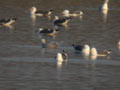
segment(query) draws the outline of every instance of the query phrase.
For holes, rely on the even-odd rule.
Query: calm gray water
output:
[[[120,51],[118,48],[117,43],[120,39],[120,0],[110,0],[109,5],[109,10],[106,16],[98,11],[98,7],[104,0],[68,0],[52,0],[53,1],[47,0],[0,0],[0,18],[18,17],[17,21],[10,27],[0,27],[0,90],[120,90]],[[72,11],[77,10],[82,10],[84,13],[83,18],[79,17],[73,18],[69,23],[67,28],[60,27],[61,31],[54,37],[47,36],[41,37],[36,34],[36,30],[41,27],[49,27],[53,28],[52,22],[55,15],[59,15],[64,9],[68,9]],[[84,44],[88,44],[95,47],[100,51],[106,49],[112,50],[111,56],[105,57],[97,57],[96,60],[93,60],[89,57],[84,57],[79,54],[75,54],[71,44],[80,44],[80,43]],[[36,17],[36,21],[31,17],[29,11],[32,6],[36,6],[39,9],[45,9],[43,10],[53,9],[55,13],[49,18],[47,17]],[[57,53],[63,50],[63,49],[68,51],[68,55],[69,59],[67,62],[63,62],[61,66],[56,62],[55,57]],[[59,45],[57,49],[53,49],[49,48],[45,49],[41,48],[41,41],[40,43],[41,38],[45,38],[49,44],[53,41],[58,43]]]

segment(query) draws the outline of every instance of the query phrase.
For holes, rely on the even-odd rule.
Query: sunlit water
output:
[[[0,27],[0,90],[120,90],[120,83],[119,79],[120,73],[120,49],[117,45],[117,43],[120,39],[120,15],[119,17],[120,11],[120,0],[110,0],[109,5],[110,9],[108,11],[98,12],[98,5],[102,4],[102,0],[77,0],[79,1],[73,0],[57,0],[52,0],[51,2],[48,0],[9,0],[2,0],[0,3],[0,18],[17,17],[17,21],[12,26],[8,27]],[[67,27],[61,27],[59,31],[56,36],[52,37],[47,36],[41,37],[36,34],[36,30],[41,27],[53,28],[53,21],[54,15],[59,15],[64,9],[68,9],[72,11],[77,10],[81,10],[84,12],[83,17],[72,18]],[[79,43],[86,44],[96,47],[100,51],[105,49],[109,49],[113,52],[107,57],[85,57],[80,54],[76,54],[73,48],[72,49],[72,44],[81,44]],[[32,6],[36,6],[39,9],[43,9],[47,10],[49,9],[53,9],[55,13],[50,17],[40,17],[30,16],[30,11],[29,11]],[[64,49],[64,50],[68,51],[68,62],[57,63],[55,59],[56,54]],[[53,41],[58,43],[58,49],[49,48],[45,48],[47,49],[41,47],[41,38],[45,38],[47,41],[49,43]]]

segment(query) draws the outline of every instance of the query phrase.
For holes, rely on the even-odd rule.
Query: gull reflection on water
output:
[[[7,26],[10,30],[13,29],[15,28],[11,25],[6,25],[6,28]]]
[[[97,59],[97,55],[94,55],[90,56],[91,60],[96,60]]]
[[[66,66],[67,64],[67,60],[65,61],[57,61],[57,68],[58,70],[62,68],[63,64]]]
[[[59,71],[62,67],[63,62],[57,62],[57,68]]]
[[[63,70],[61,69],[65,69],[62,67],[67,66],[67,60],[65,61],[56,61],[57,67],[57,75],[56,76],[58,84],[61,84],[62,82],[62,75],[63,71],[62,73]]]
[[[89,53],[87,54],[82,54],[84,59],[87,60],[89,59]]]
[[[84,16],[79,16],[79,17],[82,22],[83,17]]]
[[[107,22],[107,18],[108,10],[102,10],[101,12],[103,16],[103,22]]]
[[[10,31],[8,32],[13,32],[14,28],[12,25],[3,25],[1,26],[0,27],[1,28],[8,29]]]
[[[94,89],[96,86],[97,79],[96,76],[96,60],[91,60],[91,83],[93,86]]]
[[[51,20],[51,16],[47,16],[48,20]]]
[[[42,48],[41,50],[41,54],[43,57],[46,53],[46,48]]]
[[[62,66],[63,62],[62,61],[58,61],[56,62],[57,66],[57,73],[56,77],[58,81],[58,83],[61,83],[61,78],[62,70]]]
[[[36,20],[36,15],[30,15],[30,16],[32,20],[32,25],[35,26]]]

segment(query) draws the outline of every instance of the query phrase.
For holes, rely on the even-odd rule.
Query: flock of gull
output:
[[[50,36],[54,35],[58,32],[60,31],[59,28],[61,26],[66,26],[71,19],[75,17],[82,16],[83,14],[83,12],[81,11],[70,12],[70,11],[66,9],[62,12],[61,16],[62,14],[62,17],[55,16],[53,21],[54,29],[50,28],[39,28],[37,31],[38,34],[43,35],[50,35]],[[94,58],[92,59],[96,59],[97,56],[106,56],[110,54],[112,52],[109,50],[103,50],[103,52],[98,52],[96,48],[95,47],[89,48],[91,47],[87,44],[83,45],[77,45],[73,44],[72,46],[75,51],[81,53],[85,56],[89,57],[90,56]],[[36,7],[32,7],[30,10],[30,15],[33,16],[40,16],[42,17],[47,16],[51,16],[54,11],[52,10],[45,11],[41,10],[37,10],[37,8]],[[56,58],[59,63],[62,63],[63,61],[67,61],[68,57],[68,55],[67,51],[63,50],[62,52],[57,53]],[[14,18],[9,18],[11,19],[1,19],[0,22],[0,26],[6,26],[10,25],[16,21],[18,19]],[[99,10],[103,12],[107,12],[108,10],[108,1],[110,0],[104,0],[104,3],[100,6],[99,6],[98,10]],[[43,48],[47,48],[46,44],[46,40],[45,39],[41,39],[42,45]],[[120,46],[120,40],[118,43],[118,46]]]

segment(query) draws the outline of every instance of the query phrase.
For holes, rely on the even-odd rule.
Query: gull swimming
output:
[[[102,4],[100,8],[102,10],[108,10],[108,4],[109,0],[104,0],[103,6]]]
[[[53,10],[43,11],[45,10],[37,10],[37,8],[36,7],[32,7],[30,10],[31,15],[42,16],[50,16],[53,12]]]
[[[85,56],[89,56],[90,52],[90,48],[89,45],[85,44],[82,50],[83,55]]]
[[[55,29],[49,28],[39,28],[37,31],[37,33],[41,35],[46,35],[53,36],[60,30],[57,28],[53,28]]]
[[[107,56],[111,53],[111,50],[104,50],[98,53],[96,48],[94,47],[92,48],[91,49],[91,56],[104,56],[102,57]]]
[[[55,16],[53,23],[54,25],[61,26],[66,26],[70,20],[72,18],[68,17],[64,17],[60,18],[57,16]]]
[[[61,54],[60,51],[58,54],[57,52],[57,57],[56,58],[58,62],[68,61],[66,60],[68,60],[68,56],[67,52],[63,50]]]
[[[68,60],[68,56],[66,51],[62,50],[64,51],[61,53],[60,52],[58,53],[57,54],[56,58],[57,62],[57,66],[60,67],[61,67],[63,62]]]
[[[0,25],[4,26],[8,26],[12,24],[16,21],[16,18],[7,18],[9,19],[5,18],[7,19],[0,19]]]
[[[89,45],[85,44],[86,45],[76,45],[74,44],[72,45],[75,50],[75,51],[80,52],[81,52],[85,55],[87,55],[85,56],[89,55],[90,51],[90,49]]]
[[[68,17],[73,17],[82,16],[83,14],[83,12],[82,11],[78,11],[71,13],[70,12],[70,11],[66,9],[67,10],[65,10],[62,12],[63,16]]]

